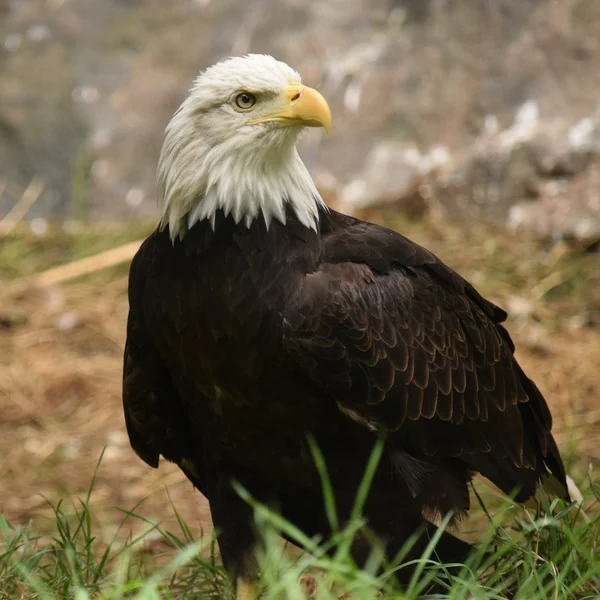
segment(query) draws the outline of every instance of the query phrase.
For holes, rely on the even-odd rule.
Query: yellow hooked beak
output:
[[[326,100],[319,92],[312,88],[299,84],[288,84],[284,93],[285,103],[284,108],[274,113],[249,121],[248,125],[270,122],[278,122],[282,124],[294,124],[311,127],[324,127],[328,133],[331,128],[331,113]]]

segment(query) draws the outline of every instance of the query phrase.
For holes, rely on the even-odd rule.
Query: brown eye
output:
[[[244,92],[237,95],[235,99],[235,103],[238,108],[243,109],[248,109],[253,107],[256,102],[256,97],[252,94]]]

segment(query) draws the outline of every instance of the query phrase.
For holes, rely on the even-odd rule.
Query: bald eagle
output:
[[[326,206],[295,146],[304,127],[331,127],[330,107],[320,93],[302,84],[299,73],[268,55],[250,55],[225,60],[201,73],[167,128],[158,168],[160,225],[142,246],[131,264],[123,394],[126,426],[133,449],[150,466],[157,467],[161,456],[176,463],[209,502],[223,560],[242,598],[250,598],[258,572],[252,550],[256,540],[251,511],[230,485],[235,480],[310,536],[329,533],[319,477],[306,441],[310,433],[322,452],[329,471],[341,520],[348,518],[366,462],[378,437],[384,437],[383,455],[364,510],[371,530],[384,540],[390,557],[420,528],[431,529],[430,516],[452,512],[462,516],[469,508],[469,481],[478,472],[521,502],[531,497],[543,476],[554,476],[566,489],[565,472],[551,430],[551,414],[541,393],[515,360],[513,342],[502,324],[507,313],[482,297],[475,288],[429,251],[390,229],[341,214]],[[471,546],[445,531],[436,549],[441,561],[463,561]],[[410,559],[422,552],[426,540],[414,546]]]

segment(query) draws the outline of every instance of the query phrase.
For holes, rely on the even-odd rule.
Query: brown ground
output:
[[[138,512],[176,528],[167,492],[178,510],[194,530],[211,524],[206,503],[174,465],[163,463],[157,471],[145,465],[130,449],[122,418],[121,401],[121,365],[127,310],[127,269],[125,265],[91,275],[82,280],[43,290],[27,287],[15,290],[15,278],[139,237],[148,227],[79,234],[73,237],[55,233],[39,239],[20,231],[0,243],[0,339],[0,510],[15,524],[34,519],[41,531],[47,528],[50,511],[43,497],[53,500],[85,495],[102,449],[106,448],[91,501],[99,518],[109,528],[123,516],[115,507],[131,509],[145,499]],[[566,455],[571,473],[582,473],[591,461],[599,458],[600,414],[600,276],[597,256],[576,254],[563,247],[547,248],[533,242],[487,231],[466,232],[433,224],[419,225],[403,223],[402,231],[428,246],[477,285],[482,292],[498,301],[514,315],[508,326],[517,343],[522,364],[541,387],[553,409],[557,440]]]

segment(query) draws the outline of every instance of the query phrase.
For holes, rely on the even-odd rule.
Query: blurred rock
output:
[[[524,231],[556,239],[573,239],[584,245],[590,245],[600,240],[600,115],[595,115],[570,126],[566,123],[549,125],[547,129],[550,134],[542,134],[531,143],[532,161],[537,170],[531,184],[536,187],[533,199],[525,200],[516,198],[508,213],[508,224],[511,229]]]
[[[527,320],[533,315],[535,307],[533,301],[527,298],[514,296],[509,296],[503,300],[503,306],[513,320],[519,321],[520,320]]]
[[[456,159],[450,169],[432,182],[432,199],[453,216],[467,215],[477,219],[505,221],[510,229],[555,239],[574,239],[584,244],[590,244],[600,239],[600,114],[580,120],[574,125],[564,117],[534,120],[527,126],[517,126],[517,122],[507,130],[482,137]]]
[[[549,357],[555,353],[552,342],[552,337],[546,327],[540,323],[529,321],[522,326],[519,331],[520,343],[531,351],[540,356]]]
[[[76,312],[66,312],[60,315],[55,322],[55,326],[57,330],[64,331],[70,331],[74,329],[78,324],[80,320]]]
[[[595,237],[598,226],[598,189],[600,58],[600,3],[594,0],[503,0],[499,2],[453,2],[449,0],[252,0],[173,0],[167,3],[156,0],[80,0],[73,2],[30,0],[0,2],[0,179],[9,182],[0,199],[0,214],[7,212],[34,175],[44,178],[47,187],[29,216],[70,220],[131,218],[155,213],[155,170],[164,128],[199,70],[231,54],[265,51],[293,65],[309,84],[318,86],[331,103],[335,127],[327,139],[313,131],[302,143],[302,153],[313,173],[323,173],[333,202],[350,211],[382,203],[423,215],[433,202],[449,217],[483,219],[546,235]]]
[[[392,204],[400,210],[414,217],[422,217],[427,211],[426,192],[422,186],[425,176],[431,174],[436,168],[445,164],[449,159],[445,148],[435,148],[429,153],[423,156],[416,147],[394,142],[384,141],[374,147],[367,157],[364,171],[356,178],[351,180],[342,190],[340,202],[340,209],[351,214],[367,207],[378,207]]]

